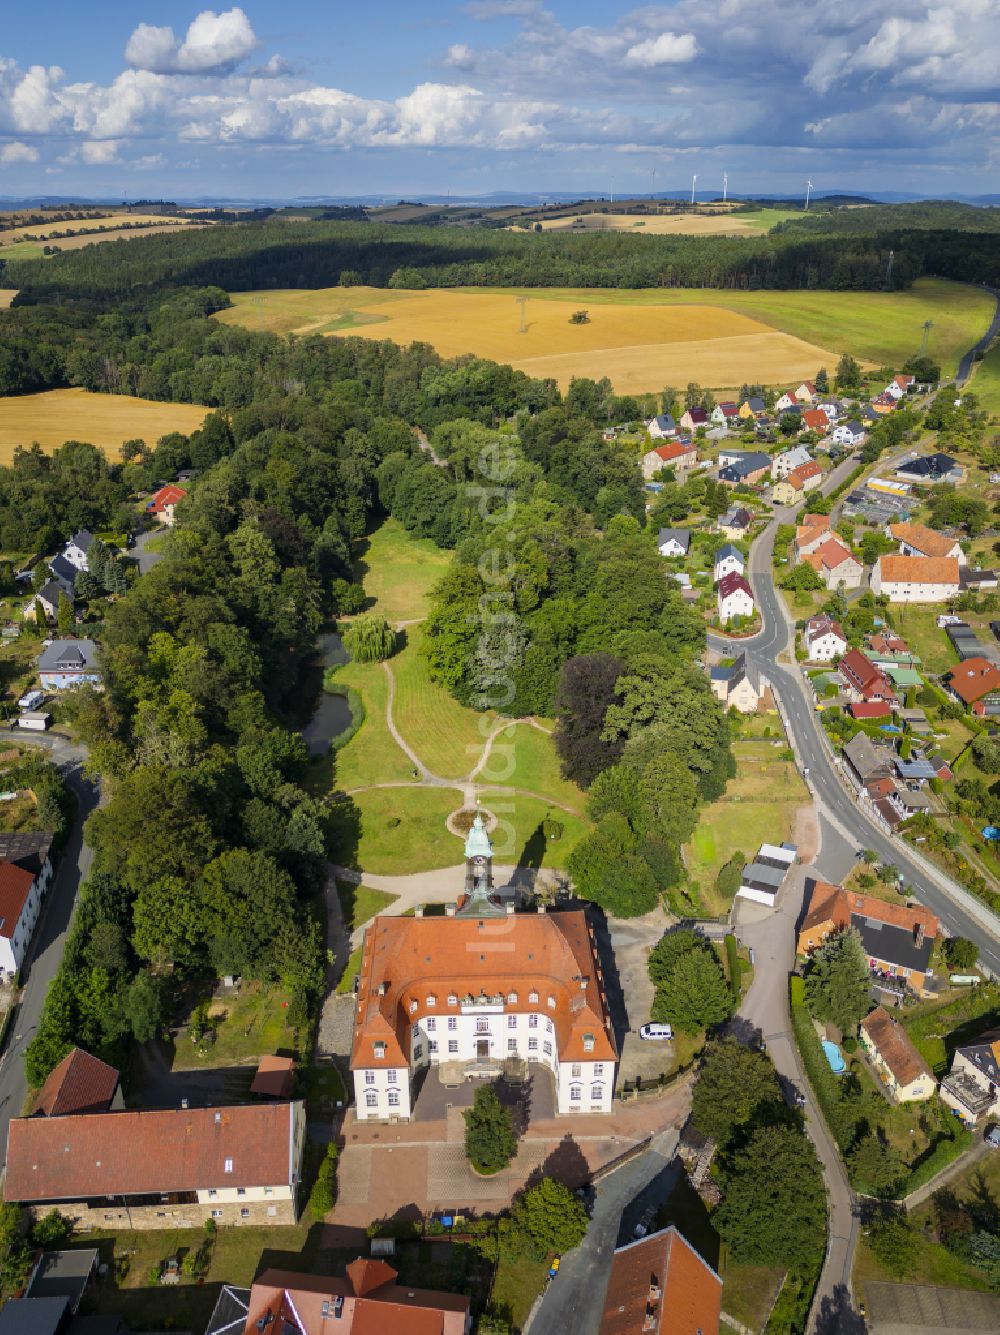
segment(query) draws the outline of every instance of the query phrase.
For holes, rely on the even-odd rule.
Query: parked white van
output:
[[[670,1024],[662,1023],[648,1023],[641,1026],[639,1030],[639,1035],[642,1040],[656,1040],[660,1041],[669,1040],[673,1038],[672,1027]]]

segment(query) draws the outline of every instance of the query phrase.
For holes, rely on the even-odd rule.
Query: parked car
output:
[[[644,1212],[640,1220],[635,1226],[633,1233],[634,1238],[640,1239],[646,1236],[656,1216],[656,1207],[651,1205]]]
[[[984,1139],[986,1144],[993,1148],[1000,1148],[1000,1125],[995,1125],[987,1132]]]
[[[34,711],[45,701],[45,694],[42,690],[35,689],[25,694],[18,702],[18,708],[22,710]]]
[[[673,1039],[672,1025],[664,1023],[646,1023],[639,1028],[639,1035],[641,1040],[663,1041]]]

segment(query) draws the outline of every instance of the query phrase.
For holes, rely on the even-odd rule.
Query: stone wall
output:
[[[294,1225],[297,1221],[296,1202],[290,1199],[274,1199],[247,1203],[146,1205],[127,1208],[117,1205],[90,1207],[83,1203],[60,1203],[54,1207],[50,1204],[27,1207],[33,1220],[41,1219],[55,1208],[81,1230],[97,1229],[118,1230],[131,1228],[140,1230],[202,1228],[208,1218],[213,1217],[217,1226],[271,1226]],[[242,1210],[250,1212],[244,1218]]]

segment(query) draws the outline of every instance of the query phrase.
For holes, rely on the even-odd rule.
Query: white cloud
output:
[[[17,141],[11,141],[0,145],[0,164],[34,163],[39,160],[40,155],[37,149],[23,142]]]
[[[119,162],[120,141],[113,140],[93,141],[87,141],[80,143],[80,158],[86,165],[106,165]]]
[[[464,43],[450,45],[443,62],[446,66],[458,69],[468,68],[472,64],[473,53],[472,48]]]
[[[133,32],[126,47],[125,60],[134,68],[156,72],[195,73],[222,72],[233,69],[257,48],[258,42],[246,13],[239,6],[225,12],[203,11],[191,22],[183,42],[179,44],[171,27],[158,27],[142,23]]]
[[[695,58],[698,48],[695,36],[690,33],[680,35],[670,32],[664,33],[631,46],[626,53],[625,59],[632,64],[647,68],[668,64],[676,64],[689,62]]]

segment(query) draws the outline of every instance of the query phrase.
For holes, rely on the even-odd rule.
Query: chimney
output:
[[[925,929],[923,923],[918,921],[914,932],[916,948],[919,948],[923,945],[925,936]]]
[[[417,904],[414,911],[416,919],[422,918],[424,915],[424,904]]]

